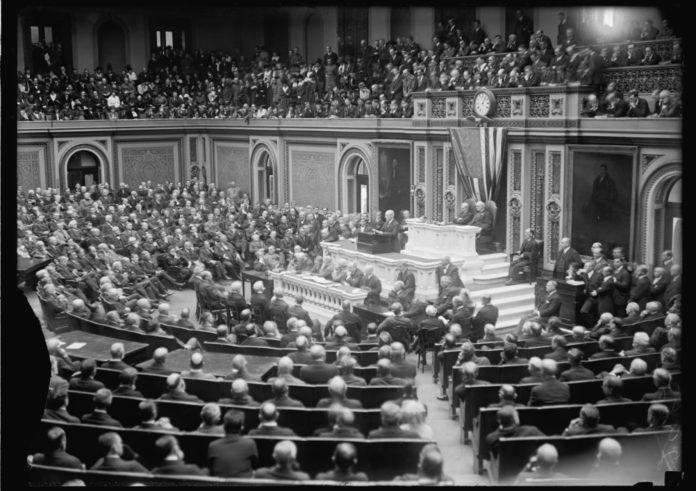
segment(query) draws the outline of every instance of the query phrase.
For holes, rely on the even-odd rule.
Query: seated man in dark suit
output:
[[[348,342],[348,331],[344,326],[339,324],[334,330],[333,337],[328,339],[324,349],[329,350],[336,350],[344,346],[346,346],[352,350],[358,350],[358,344]]]
[[[525,238],[522,243],[519,250],[513,256],[509,269],[508,279],[506,284],[509,285],[524,279],[524,268],[530,265],[531,261],[536,258],[537,248],[537,243],[534,237],[534,231],[531,229],[525,229]]]
[[[628,356],[641,355],[655,352],[655,350],[650,344],[650,337],[646,332],[640,331],[633,334],[632,349],[624,351],[621,356]]]
[[[528,404],[530,406],[536,406],[567,403],[570,397],[569,387],[566,383],[560,382],[556,379],[557,369],[557,364],[554,360],[544,359],[542,362],[542,374],[544,381],[539,385],[532,388]]]
[[[373,266],[369,265],[365,268],[363,279],[362,277],[359,287],[368,291],[364,301],[365,305],[379,305],[381,301],[380,296],[382,288],[381,282],[373,272]]]
[[[201,419],[201,423],[195,431],[199,433],[202,433],[218,435],[225,435],[223,427],[220,421],[221,415],[221,409],[219,405],[215,403],[206,403],[203,407],[200,414]]]
[[[648,277],[648,267],[645,265],[639,265],[636,270],[636,277],[632,283],[629,296],[629,302],[634,302],[638,304],[641,310],[645,308],[646,304],[650,299],[650,291],[651,285],[650,280]]]
[[[489,404],[487,408],[500,408],[505,406],[518,407],[525,407],[523,404],[515,402],[517,397],[517,394],[514,386],[509,384],[505,384],[500,387],[498,392],[499,402]]]
[[[81,423],[96,425],[122,427],[122,424],[118,421],[110,416],[107,411],[112,402],[112,394],[110,390],[105,388],[102,388],[97,391],[94,396],[94,412],[83,415],[81,419]]]
[[[296,338],[294,344],[297,351],[296,351],[287,355],[295,364],[307,365],[312,363],[312,357],[309,350],[311,343],[309,342],[309,338],[301,334]]]
[[[527,321],[539,321],[542,325],[546,324],[550,317],[559,315],[561,306],[561,301],[559,295],[556,290],[557,283],[554,279],[547,282],[545,287],[547,294],[543,300],[531,314],[522,316],[518,324],[518,334],[521,333],[522,327]]]
[[[98,439],[98,444],[102,451],[104,456],[98,460],[91,468],[91,470],[108,471],[125,472],[148,473],[147,469],[141,464],[135,460],[123,460],[124,446],[120,434],[113,432],[108,432],[100,435]]]
[[[288,440],[284,440],[275,445],[273,453],[273,458],[276,464],[272,467],[259,468],[255,473],[253,477],[261,479],[304,481],[310,480],[309,475],[299,470],[299,467],[296,462],[297,448],[294,442]]]
[[[171,425],[171,423],[167,417],[162,417],[158,418],[158,411],[156,402],[151,399],[147,399],[140,402],[138,406],[139,419],[140,423],[133,428],[138,429],[145,429],[179,431],[179,430]]]
[[[277,407],[305,407],[303,402],[289,397],[289,390],[287,382],[282,378],[277,377],[271,384],[271,390],[274,397],[263,402],[265,403],[272,403]]]
[[[208,466],[211,475],[221,477],[234,477],[245,478],[252,477],[253,471],[258,462],[258,453],[257,446],[253,439],[241,435],[244,425],[245,414],[241,411],[235,410],[228,410],[223,419],[225,437],[215,440],[208,445],[207,458]]]
[[[219,404],[225,404],[243,406],[257,406],[260,404],[249,395],[249,388],[247,382],[242,378],[236,378],[231,385],[231,397],[227,398],[223,398],[218,401]]]
[[[470,209],[469,202],[463,202],[460,206],[460,211],[456,218],[454,222],[459,225],[470,225],[470,224],[474,217],[474,213]]]
[[[477,378],[478,374],[478,365],[472,361],[468,361],[463,364],[460,369],[462,376],[461,383],[455,387],[454,392],[462,402],[465,398],[467,385],[490,385],[490,382],[484,380],[480,380]]]
[[[480,366],[487,365],[491,365],[490,360],[484,356],[480,356],[476,355],[475,348],[474,344],[470,340],[466,340],[462,342],[459,355],[455,363],[455,367],[469,361],[473,362]]]
[[[481,300],[481,307],[475,315],[472,324],[473,329],[470,338],[475,342],[481,340],[484,334],[485,326],[489,324],[495,326],[499,316],[499,308],[491,304],[491,295],[482,295]]]
[[[259,337],[256,324],[252,323],[248,323],[246,326],[246,337],[242,344],[244,346],[270,346],[266,340]]]
[[[295,432],[289,428],[279,426],[277,422],[279,415],[279,413],[275,404],[271,402],[265,402],[260,406],[259,417],[260,422],[258,427],[249,431],[248,435],[283,436],[296,436]]]
[[[102,382],[94,380],[96,372],[96,361],[93,359],[86,359],[82,362],[80,371],[75,374],[69,381],[69,389],[74,390],[88,392],[95,392],[105,387]]]
[[[563,433],[562,436],[573,436],[594,434],[601,433],[615,433],[616,429],[611,425],[607,425],[599,424],[600,416],[599,409],[594,405],[590,404],[586,404],[581,408],[579,417],[571,421],[568,427]]]
[[[272,377],[268,379],[268,383],[272,383],[276,378],[280,378],[286,381],[287,384],[294,385],[307,385],[304,381],[292,375],[294,366],[292,359],[287,356],[282,356],[278,361],[277,369],[277,373],[276,377]]]
[[[520,425],[518,412],[512,405],[507,405],[500,408],[497,413],[498,428],[486,436],[486,441],[489,446],[491,454],[497,455],[498,451],[498,444],[501,437],[509,438],[514,437],[522,437],[545,436],[537,427],[529,425]]]
[[[590,356],[590,360],[606,358],[611,358],[620,357],[620,354],[616,351],[615,347],[614,340],[610,335],[604,335],[599,338],[598,344],[599,346],[599,351],[596,353]]]
[[[519,382],[521,384],[527,384],[540,383],[544,381],[542,373],[542,359],[538,357],[534,356],[529,359],[528,365],[528,369],[529,375],[522,378]]]
[[[295,305],[288,308],[287,314],[299,320],[304,320],[308,325],[312,325],[312,321],[310,317],[308,312],[303,308],[304,296],[301,294],[295,294]]]
[[[153,353],[152,362],[148,365],[142,367],[141,371],[144,373],[151,373],[167,375],[175,371],[166,367],[166,358],[168,354],[167,348],[163,347],[158,347]]]
[[[625,310],[626,316],[622,318],[624,325],[630,325],[640,321],[641,320],[640,313],[641,310],[639,305],[634,302],[629,302],[626,306]]]
[[[489,245],[492,239],[494,223],[493,215],[484,202],[478,200],[475,204],[475,215],[470,225],[482,228],[476,238],[476,247],[477,251],[484,251]]]
[[[670,372],[663,368],[656,368],[653,373],[653,382],[657,390],[652,393],[646,393],[641,400],[646,401],[651,401],[671,399],[681,399],[681,393],[673,390],[670,387],[672,378]]]
[[[545,359],[546,358],[552,359],[558,362],[564,362],[568,360],[567,342],[565,336],[556,335],[551,338],[551,346],[553,351],[545,355]]]
[[[197,351],[191,352],[190,361],[190,369],[185,371],[181,372],[181,377],[192,378],[210,380],[216,380],[216,378],[213,374],[209,373],[203,371],[204,361],[203,354]]]
[[[409,482],[416,481],[421,485],[454,485],[454,480],[449,476],[445,475],[443,471],[444,461],[442,454],[436,444],[427,444],[421,450],[419,456],[418,469],[416,474],[408,473],[394,478],[394,482]]]
[[[582,366],[582,361],[584,358],[583,352],[577,348],[571,348],[568,352],[568,360],[570,364],[570,368],[562,373],[559,378],[560,382],[565,382],[583,380],[591,380],[595,378],[594,372]]]
[[[118,342],[111,345],[110,350],[111,359],[105,362],[101,367],[111,369],[118,370],[123,370],[131,366],[123,362],[124,352],[124,347],[123,343]]]
[[[281,288],[275,288],[273,294],[273,296],[268,306],[268,311],[271,318],[279,318],[287,315],[289,309],[289,305],[287,303],[284,299],[284,290]]]
[[[551,339],[543,335],[543,328],[540,322],[533,321],[529,321],[529,335],[523,336],[519,339],[524,341],[526,347],[530,347],[547,346],[551,344]]]
[[[334,365],[326,363],[326,352],[323,346],[315,345],[310,348],[310,355],[312,359],[312,363],[302,368],[300,372],[300,378],[309,384],[325,384],[332,378],[338,374],[338,368]]]
[[[171,373],[166,380],[167,392],[160,397],[159,400],[163,400],[184,401],[202,403],[203,401],[196,396],[186,392],[186,385],[184,379],[178,373]]]
[[[401,409],[395,402],[387,401],[381,405],[381,428],[370,431],[368,435],[368,439],[392,438],[408,438],[419,439],[420,437],[417,432],[410,430],[404,430],[399,427],[400,423],[400,417]]]
[[[353,411],[339,403],[333,403],[329,408],[327,415],[329,422],[329,427],[319,429],[315,431],[315,436],[335,438],[364,438],[364,436],[359,430],[352,426],[354,424],[355,418]]]
[[[340,361],[338,366],[339,368],[339,374],[348,386],[366,386],[367,384],[365,379],[357,376],[353,373],[355,366],[357,366],[357,362],[354,358],[350,357],[343,357]]]
[[[68,385],[62,385],[53,391],[49,391],[46,404],[42,418],[46,420],[61,421],[72,423],[78,423],[80,422],[79,418],[70,414],[67,409],[68,403]]]
[[[119,375],[119,387],[113,391],[113,395],[141,398],[144,398],[141,392],[135,389],[135,385],[137,380],[137,369],[130,367],[121,371]]]
[[[416,365],[406,360],[405,357],[406,352],[404,346],[399,342],[394,342],[390,344],[391,350],[391,369],[393,376],[398,378],[415,380],[417,372]]]
[[[385,385],[383,386],[405,385],[406,380],[392,376],[391,361],[386,358],[378,359],[377,366],[377,375],[371,379],[369,386],[378,386]]]
[[[679,355],[675,349],[671,347],[663,347],[661,353],[661,362],[659,367],[667,370],[671,372],[681,371],[681,367],[679,357]]]
[[[528,482],[527,479],[537,480],[538,479],[567,479],[567,475],[555,471],[555,468],[558,463],[558,451],[552,444],[546,443],[538,448],[535,455],[518,475],[513,485],[515,486],[522,485],[531,485],[535,481]]]
[[[179,319],[174,324],[178,326],[192,329],[196,328],[195,324],[190,321],[190,310],[187,308],[183,308],[180,314]]]
[[[359,316],[351,311],[352,307],[352,303],[346,300],[342,304],[342,310],[328,321],[327,322],[324,336],[328,338],[328,334],[327,330],[333,325],[336,320],[340,320],[345,327],[352,342],[357,343],[361,342],[361,336],[362,322]]]
[[[631,433],[640,433],[658,431],[670,431],[675,429],[676,425],[671,425],[667,424],[670,413],[669,408],[663,404],[656,403],[650,405],[648,411],[647,420],[648,426],[644,428],[637,428]]]
[[[515,343],[505,342],[503,348],[501,359],[499,365],[506,365],[527,364],[529,360],[527,358],[519,357],[518,352],[518,347]]]
[[[622,396],[623,380],[619,377],[612,374],[607,374],[604,378],[602,385],[602,389],[606,397],[598,401],[597,404],[620,403],[631,402],[631,400]]]
[[[331,397],[319,399],[316,408],[324,408],[329,406],[334,403],[339,403],[348,408],[353,409],[362,409],[363,407],[362,403],[356,399],[351,399],[346,397],[347,385],[343,379],[339,376],[335,376],[328,382],[328,391]]]
[[[161,454],[165,456],[160,465],[152,469],[152,474],[175,475],[186,475],[203,476],[209,474],[202,470],[195,464],[186,464],[184,460],[184,454],[179,445],[177,438],[172,435],[165,435],[156,440],[155,445],[160,450]]]
[[[85,469],[85,465],[76,457],[66,452],[67,442],[65,431],[61,428],[56,426],[48,429],[45,448],[45,453],[38,453],[32,456],[31,463],[38,465],[76,469]]]
[[[504,339],[496,335],[496,327],[492,324],[484,324],[483,334],[484,333],[482,338],[477,341],[480,342],[494,342],[503,343]],[[498,346],[500,345],[495,345]]]
[[[315,479],[319,481],[326,480],[341,482],[365,482],[369,480],[364,472],[355,472],[354,468],[357,464],[357,452],[353,444],[344,442],[337,445],[334,451],[332,459],[335,465],[333,470],[326,472],[321,472],[317,474]]]

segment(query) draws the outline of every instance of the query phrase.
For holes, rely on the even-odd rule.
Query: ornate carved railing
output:
[[[640,92],[645,93],[649,93],[655,90],[662,90],[666,89],[671,91],[678,92],[682,92],[682,66],[675,64],[664,65],[629,67],[612,68],[605,71],[605,81],[608,83],[614,81],[619,89],[625,94],[632,89],[636,89]]]
[[[514,120],[520,120],[520,125],[524,119],[549,119],[558,120],[559,125],[565,120],[572,120],[579,117],[582,99],[591,92],[591,87],[576,86],[554,86],[527,88],[493,89],[497,103],[497,109],[493,117],[497,119],[505,119],[505,125],[516,126]],[[473,100],[476,90],[460,90],[458,91],[428,91],[413,94],[414,106],[414,121],[455,120],[470,117],[476,117],[473,108]]]
[[[650,47],[659,54],[662,60],[671,60],[674,42],[681,44],[681,38],[669,38],[649,41],[639,41],[635,42],[627,41],[616,43],[607,43],[598,45],[600,49],[606,47],[612,49],[616,46],[621,46],[625,51],[629,44],[633,44],[638,49],[644,52],[646,47]],[[463,69],[471,70],[475,64],[475,60],[479,57],[488,58],[491,54],[482,55],[478,54],[474,55],[453,57],[443,57],[442,59],[448,62],[448,65],[452,65],[460,59],[463,63]],[[508,53],[504,52],[502,53],[494,53],[493,55],[499,63]],[[583,49],[585,45],[580,45],[577,49]]]

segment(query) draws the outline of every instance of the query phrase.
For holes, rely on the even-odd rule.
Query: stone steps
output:
[[[480,302],[482,295],[490,295],[492,300],[492,304],[499,308],[499,317],[495,328],[502,333],[516,329],[520,317],[529,313],[535,308],[535,287],[533,284],[521,283],[507,286],[500,280],[496,280],[497,285],[492,287],[473,291],[470,294],[471,299],[476,302]]]
[[[479,273],[473,276],[473,282],[476,284],[485,285],[494,284],[502,280],[507,279],[509,268],[508,258],[506,254],[502,253],[480,255],[480,257],[483,261],[483,265]]]

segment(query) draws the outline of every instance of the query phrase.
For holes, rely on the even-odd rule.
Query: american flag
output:
[[[466,127],[464,128],[450,128],[451,141],[456,165],[463,182],[465,192],[468,196],[478,201],[486,201],[494,199],[495,193],[500,183],[505,149],[506,128],[496,127]]]

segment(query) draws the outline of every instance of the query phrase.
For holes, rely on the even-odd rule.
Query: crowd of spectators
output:
[[[359,118],[410,118],[413,113],[412,93],[427,90],[449,90],[578,84],[595,86],[599,92],[604,82],[603,69],[611,67],[681,62],[681,46],[676,41],[670,60],[664,60],[648,46],[643,52],[633,44],[600,47],[579,45],[572,27],[554,43],[542,30],[532,32],[526,22],[505,40],[499,35],[489,38],[475,19],[470,40],[451,18],[446,28],[439,28],[430,48],[419,46],[410,35],[387,41],[379,38],[371,45],[361,39],[356,57],[338,55],[328,45],[321,60],[305,60],[297,47],[282,58],[259,46],[251,57],[233,56],[227,51],[186,51],[169,47],[159,48],[152,54],[148,64],[139,71],[127,64],[120,72],[109,65],[81,72],[67,68],[59,45],[37,46],[34,67],[18,73],[18,118],[23,121],[46,120],[137,119],[192,119]],[[462,56],[476,56],[474,64],[465,64]],[[653,39],[651,34],[641,35],[639,39]]]

